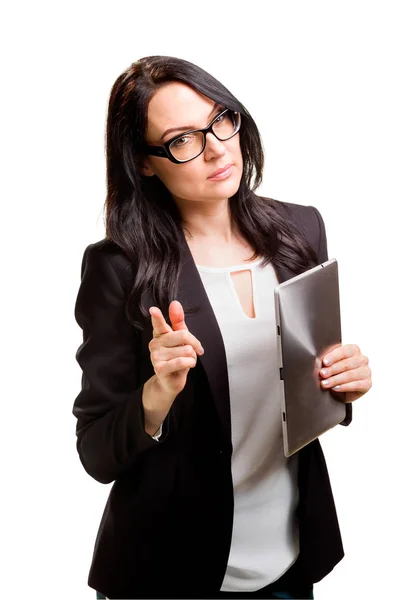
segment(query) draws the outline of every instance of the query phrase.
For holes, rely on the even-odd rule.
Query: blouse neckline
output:
[[[196,266],[199,271],[211,273],[228,272],[242,270],[246,270],[251,267],[255,267],[264,261],[264,257],[260,257],[260,258],[252,262],[244,263],[240,265],[236,265],[221,267],[210,267],[196,264]]]

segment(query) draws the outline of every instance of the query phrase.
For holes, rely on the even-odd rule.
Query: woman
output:
[[[324,223],[316,208],[279,202],[254,194],[262,178],[263,154],[258,128],[246,109],[221,83],[192,63],[171,57],[154,56],[139,60],[117,79],[111,92],[107,124],[107,167],[106,238],[86,248],[75,312],[85,340],[75,355],[83,371],[82,390],[74,402],[78,451],[85,470],[100,483],[113,483],[99,529],[88,582],[100,598],[216,598],[221,597],[312,598],[313,583],[324,577],[344,555],[327,470],[318,439],[287,460],[282,452],[279,400],[276,395],[274,285],[328,259]],[[339,345],[324,355],[320,379],[324,388],[338,388],[347,404],[346,425],[351,421],[351,403],[372,386],[368,360],[356,345]]]

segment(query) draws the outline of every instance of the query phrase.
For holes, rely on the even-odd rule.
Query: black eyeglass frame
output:
[[[172,162],[178,164],[188,162],[198,157],[204,150],[206,146],[206,134],[210,132],[220,141],[226,141],[232,138],[239,132],[241,124],[241,115],[238,111],[234,111],[231,109],[225,109],[216,116],[208,126],[202,129],[191,130],[181,133],[169,140],[164,144],[160,146],[144,145],[143,150],[146,154],[164,158],[168,158]],[[186,135],[199,132],[203,133],[203,145],[201,151],[192,158],[184,160],[180,160],[175,158],[169,148],[172,143],[178,139]],[[227,138],[222,139],[214,132],[212,128],[217,119],[228,112],[238,115],[239,121],[238,125],[235,131]]]

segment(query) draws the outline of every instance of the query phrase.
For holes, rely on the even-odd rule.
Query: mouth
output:
[[[230,175],[232,171],[233,164],[227,164],[226,166],[222,168],[215,171],[212,175],[207,178],[210,180],[218,180],[223,179],[230,176]]]

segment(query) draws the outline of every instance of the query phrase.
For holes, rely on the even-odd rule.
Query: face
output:
[[[202,154],[187,163],[175,164],[166,158],[150,156],[145,157],[142,171],[143,175],[155,175],[162,181],[176,201],[215,201],[227,199],[235,194],[239,187],[243,168],[239,133],[225,141],[219,141],[210,131],[206,136],[206,146]],[[161,145],[180,134],[192,129],[204,128],[225,108],[221,105],[215,106],[215,102],[204,96],[181,82],[173,82],[158,89],[151,99],[148,106],[148,126],[145,139],[149,145]],[[211,179],[212,174],[228,165],[232,165],[230,175],[222,180]],[[170,129],[174,130],[165,134]]]

